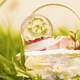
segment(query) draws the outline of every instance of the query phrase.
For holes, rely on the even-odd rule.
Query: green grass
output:
[[[9,27],[6,29],[1,28],[4,27],[0,25],[0,80],[42,80],[42,79],[41,75],[37,74],[38,75],[33,75],[33,74],[29,72],[31,72],[29,68],[27,68],[27,64],[25,67],[25,60],[24,51],[24,47],[20,33],[15,31],[10,27]],[[75,76],[77,77],[73,77],[72,80],[80,80],[80,76]],[[56,75],[55,79],[52,80],[64,80],[66,79],[61,79],[57,76]],[[19,58],[16,56],[19,52],[20,54]],[[63,29],[63,31],[61,30],[63,33],[64,31]],[[53,74],[53,76],[55,75],[57,74]],[[76,36],[79,36],[79,32],[78,35]],[[66,31],[66,33],[65,36],[67,33]]]
[[[70,31],[67,27],[63,26],[60,27],[56,30],[53,32],[53,37],[55,38],[59,36],[64,36],[69,37],[73,40],[74,44],[74,48],[72,49],[76,50],[80,50],[80,29],[76,30],[75,29],[75,33],[74,31]],[[78,42],[78,46],[77,44]]]
[[[38,75],[31,75],[33,74],[29,73],[29,69],[25,67],[24,63],[25,65],[25,63],[24,48],[22,40],[20,33],[15,31],[10,27],[9,26],[6,30],[2,28],[4,26],[0,26],[0,80],[41,80],[41,77]],[[16,56],[19,52],[20,53],[20,57],[19,58],[21,59],[18,60]]]

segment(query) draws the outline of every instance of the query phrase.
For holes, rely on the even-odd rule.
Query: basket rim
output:
[[[61,49],[53,49],[55,50],[51,50],[39,51],[29,51],[31,52],[27,51],[24,52],[25,56],[37,56],[50,55],[63,54],[67,55],[68,54],[76,54],[74,53],[79,54],[80,54],[80,50],[73,50]]]

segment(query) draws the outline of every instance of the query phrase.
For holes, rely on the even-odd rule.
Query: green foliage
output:
[[[59,32],[60,31],[54,31],[52,36],[55,38],[58,36],[61,36]]]
[[[47,26],[43,25],[45,26],[41,25],[43,26],[37,25],[36,26],[28,28],[28,30],[32,36],[36,38],[37,37],[43,37],[47,36],[48,29]]]
[[[73,77],[72,80],[80,80],[80,76],[78,75],[77,75]]]
[[[39,75],[34,75],[29,72],[30,70],[30,69],[26,67],[27,65],[26,66],[24,65],[25,63],[24,48],[21,36],[19,32],[14,31],[11,27],[11,26],[7,29],[3,29],[2,27],[4,26],[0,26],[0,80],[42,80],[42,77]],[[76,80],[80,80],[79,76],[78,77],[74,77],[71,79]],[[64,79],[60,79],[57,75],[56,78],[53,80],[62,80]],[[20,56],[19,57],[15,56],[19,53],[20,53]],[[80,33],[77,34],[77,39],[79,39],[78,37]],[[61,30],[59,30],[63,32],[65,31]],[[67,36],[67,31],[66,34]]]
[[[33,76],[30,72],[29,74],[29,69],[26,68],[24,64],[25,64],[24,49],[23,43],[19,32],[15,32],[12,28],[11,30],[11,26],[7,29],[3,29],[2,27],[4,26],[0,26],[0,80],[40,80],[42,79],[38,76],[36,76],[37,79],[34,78],[34,74]],[[19,59],[20,57],[19,61],[17,56],[16,56],[19,52],[20,54]]]
[[[63,26],[61,27],[60,27],[55,31],[53,33],[53,37],[56,38],[58,36],[67,36],[71,38],[74,42],[74,49],[80,49],[80,44],[79,45],[78,47],[77,45],[77,41],[80,43],[80,30],[76,31],[77,32],[70,31],[67,27]]]
[[[70,35],[70,31],[66,28],[68,27],[63,26],[61,27],[59,27],[59,30],[58,28],[60,35],[66,36],[69,36]]]
[[[60,78],[61,77],[56,76],[54,80],[65,80]]]
[[[77,30],[76,38],[80,43],[80,29],[78,32]]]
[[[57,36],[69,36],[70,34],[70,32],[66,27],[62,26],[58,28],[59,29],[55,31],[54,30],[53,35],[55,39]]]

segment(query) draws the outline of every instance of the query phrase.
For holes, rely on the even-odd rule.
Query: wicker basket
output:
[[[31,72],[33,72],[33,74],[40,74],[42,75],[44,80],[58,80],[54,78],[57,76],[58,76],[62,79],[59,80],[72,80],[72,77],[78,75],[80,75],[80,60],[79,62],[80,58],[80,51],[78,50],[74,50],[58,49],[53,49],[55,50],[40,51],[25,52],[26,60],[26,61],[25,65],[29,66],[32,70]],[[25,42],[25,38],[23,37],[23,33],[24,25],[28,19],[32,18],[30,17],[37,15],[35,14],[39,14],[39,11],[45,8],[45,7],[49,7],[54,8],[55,6],[64,8],[71,12],[76,17],[79,22],[80,20],[80,18],[74,10],[62,4],[47,4],[43,5],[34,10],[30,16],[26,19],[24,21],[22,25],[21,26],[21,30],[23,41],[24,42]],[[51,34],[55,29],[54,26],[51,25],[53,25],[50,20],[51,19],[47,19],[50,25]],[[46,13],[42,13],[44,14],[43,16],[45,15],[46,17]],[[49,36],[52,34],[48,35]],[[49,17],[48,15],[47,17]],[[47,10],[48,12],[48,9]],[[52,29],[54,30],[51,30]]]

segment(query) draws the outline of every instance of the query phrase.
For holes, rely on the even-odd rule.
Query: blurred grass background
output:
[[[0,80],[41,80],[41,76],[37,75],[32,75],[34,74],[29,73],[29,68],[28,70],[27,65],[25,67],[25,59],[24,52],[24,48],[20,33],[13,30],[11,26],[7,26],[9,27],[7,29],[3,28],[4,27],[0,25]],[[19,53],[20,53],[20,56],[18,57],[15,56]]]

